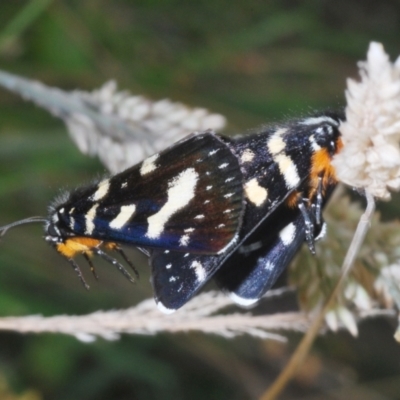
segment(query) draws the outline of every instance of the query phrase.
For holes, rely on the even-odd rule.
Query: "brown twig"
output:
[[[285,368],[272,385],[261,397],[260,400],[274,400],[284,389],[290,380],[295,374],[307,355],[320,329],[326,314],[329,310],[333,301],[339,292],[342,284],[349,272],[359,251],[370,226],[370,222],[375,209],[375,202],[373,196],[366,192],[367,204],[365,212],[361,217],[352,241],[348,250],[342,266],[342,272],[339,279],[329,297],[325,303],[320,309],[307,332],[304,336]]]

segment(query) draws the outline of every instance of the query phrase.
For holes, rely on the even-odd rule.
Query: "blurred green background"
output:
[[[109,0],[15,0],[0,2],[0,68],[67,90],[75,89],[91,90],[114,77],[122,88],[156,99],[169,98],[224,114],[229,120],[228,131],[235,133],[271,121],[304,114],[312,110],[343,106],[346,78],[357,76],[356,61],[364,59],[370,40],[381,41],[392,58],[400,54],[400,1],[316,0],[255,1]],[[60,335],[22,335],[0,332],[0,399],[97,399],[254,399],[263,392],[282,368],[301,336],[292,334],[288,346],[244,337],[228,340],[196,333],[150,337],[126,336],[115,342],[100,340],[88,345]],[[73,187],[105,172],[99,161],[82,156],[69,140],[62,122],[5,90],[0,90],[0,225],[28,216],[45,214],[50,200],[62,189]],[[100,281],[95,283],[86,269],[85,274],[91,286],[90,293],[84,290],[70,267],[43,241],[41,226],[25,226],[10,232],[0,243],[0,316],[82,314],[97,310],[129,307],[152,295],[144,258],[133,251],[128,252],[141,267],[141,282],[133,287],[111,268],[96,260]],[[320,338],[299,375],[282,398],[288,399],[400,399],[400,347],[393,340],[394,324],[381,319],[362,323],[358,340],[346,333],[330,334]],[[391,213],[398,216],[399,210],[392,201]]]

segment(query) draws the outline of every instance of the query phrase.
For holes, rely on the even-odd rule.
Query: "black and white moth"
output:
[[[322,208],[337,181],[331,159],[342,147],[338,125],[343,116],[331,112],[266,128],[254,134],[231,139],[217,135],[210,131],[195,134],[163,151],[116,175],[91,185],[74,190],[52,203],[48,218],[35,218],[14,223],[0,228],[3,233],[13,226],[26,222],[45,221],[45,238],[74,268],[83,283],[87,286],[74,257],[82,253],[93,269],[90,256],[96,254],[113,264],[130,279],[132,279],[121,263],[103,250],[117,250],[131,266],[119,244],[135,245],[149,256],[156,302],[161,310],[168,313],[180,308],[209,280],[214,276],[222,289],[229,292],[234,301],[243,306],[254,304],[272,285],[305,240],[314,253],[314,241],[322,229]]]
[[[143,250],[147,248],[159,248],[179,252],[188,252],[198,254],[219,254],[236,241],[241,226],[244,207],[242,177],[239,162],[226,143],[210,130],[203,133],[192,135],[167,149],[120,173],[97,183],[76,189],[56,199],[51,205],[48,218],[34,218],[45,222],[45,240],[53,246],[74,268],[83,283],[87,286],[79,267],[74,259],[76,255],[83,254],[94,271],[90,258],[94,253],[116,266],[128,279],[133,280],[121,263],[103,250],[117,250],[130,265],[119,244],[131,244]],[[29,219],[8,225],[0,229],[3,233],[16,224],[33,221]]]
[[[279,275],[284,270],[305,240],[308,244],[311,251],[314,252],[314,241],[323,229],[322,208],[329,195],[337,182],[334,169],[331,164],[331,159],[342,147],[339,129],[340,120],[344,118],[341,114],[326,113],[267,128],[257,133],[230,140],[225,138],[231,149],[239,158],[243,175],[243,187],[245,194],[245,212],[238,240],[224,252],[218,255],[198,255],[187,252],[183,254],[167,250],[151,250],[152,277],[156,300],[160,309],[167,313],[180,308],[216,273],[216,280],[220,287],[229,293],[233,300],[241,306],[249,306],[257,302],[273,284]]]

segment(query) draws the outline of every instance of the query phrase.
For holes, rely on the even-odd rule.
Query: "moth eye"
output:
[[[60,233],[58,229],[53,223],[50,223],[47,228],[47,233],[49,236],[56,237],[60,236]]]

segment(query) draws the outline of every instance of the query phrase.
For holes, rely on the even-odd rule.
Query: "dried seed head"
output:
[[[400,57],[395,63],[391,63],[381,43],[372,42],[369,48],[366,61],[359,62],[361,81],[357,82],[351,79],[347,81],[346,100],[347,98],[346,121],[340,127],[343,138],[344,148],[335,158],[333,162],[340,180],[354,187],[364,189],[377,198],[390,199],[390,190],[399,191],[400,185]]]

